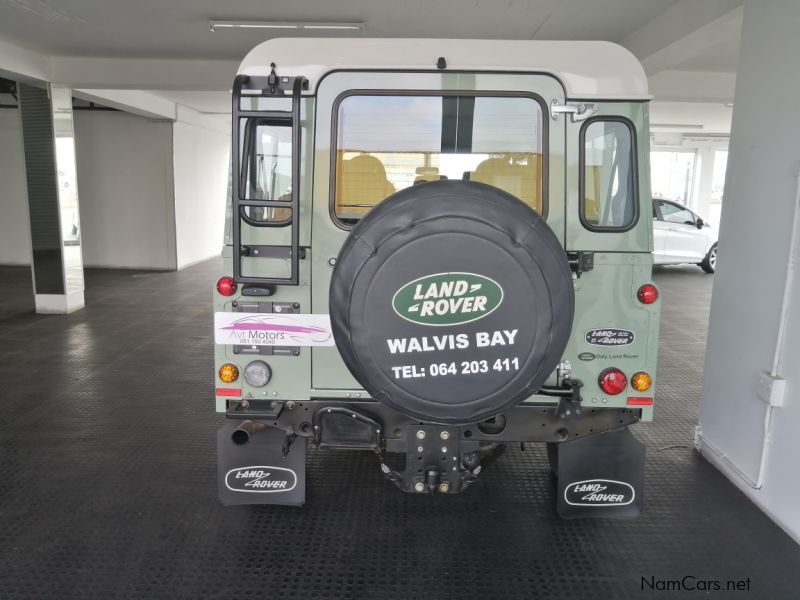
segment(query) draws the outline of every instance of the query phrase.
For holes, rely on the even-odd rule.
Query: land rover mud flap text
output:
[[[284,458],[283,449],[286,438],[285,432],[270,426],[253,434],[247,443],[239,445],[232,442],[232,434],[241,423],[235,420],[226,420],[225,424],[217,431],[219,498],[225,505],[252,504],[302,505],[305,500],[305,439],[299,438],[292,443]]]
[[[552,449],[551,458],[557,478],[557,508],[560,516],[567,518],[604,517],[611,518],[629,518],[638,516],[641,510],[643,497],[645,446],[635,438],[628,428],[613,431],[559,444]]]
[[[333,336],[344,362],[371,396],[403,413],[425,421],[447,424],[470,424],[494,416],[537,392],[561,359],[571,331],[574,308],[574,288],[569,264],[557,237],[538,214],[521,201],[500,189],[474,182],[443,181],[417,185],[394,194],[373,208],[355,227],[340,251],[332,276],[329,303]]]

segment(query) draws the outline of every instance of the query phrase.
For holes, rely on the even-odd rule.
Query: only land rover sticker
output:
[[[490,278],[478,274],[461,272],[448,272],[428,275],[406,283],[395,292],[392,301],[393,310],[402,318],[418,324],[436,326],[455,325],[472,322],[487,316],[500,306],[503,300],[503,290],[499,284]]]
[[[609,328],[597,328],[589,330],[585,334],[585,340],[589,345],[604,346],[622,346],[632,344],[635,337],[633,332],[625,329]]]
[[[575,506],[622,506],[631,504],[635,497],[635,489],[628,483],[614,480],[598,479],[574,482],[567,485],[564,491],[564,496],[566,503]]]
[[[228,489],[235,492],[272,493],[286,492],[295,488],[297,484],[297,476],[292,469],[270,466],[247,466],[232,469],[225,475],[225,483]]]

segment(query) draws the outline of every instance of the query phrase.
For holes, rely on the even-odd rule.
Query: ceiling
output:
[[[736,73],[739,50],[739,31],[727,39],[721,40],[717,43],[709,45],[702,53],[694,56],[684,61],[676,63],[673,68],[680,70],[697,71],[710,71]]]
[[[341,0],[325,2],[318,0],[229,0],[223,3],[216,0],[140,0],[125,2],[102,0],[0,0],[0,37],[31,50],[53,54],[80,56],[216,59],[238,60],[256,44],[266,39],[265,30],[229,30],[209,31],[208,20],[263,20],[352,21],[365,23],[365,31],[355,34],[371,37],[421,37],[531,39],[599,39],[619,41],[674,4],[676,0],[470,0]],[[292,33],[281,29],[280,36]]]
[[[231,92],[211,91],[160,90],[150,90],[155,92],[163,98],[180,105],[187,106],[199,112],[209,114],[219,114],[230,115],[231,111]]]
[[[641,59],[647,70],[657,102],[653,103],[655,122],[704,123],[703,131],[722,131],[729,127],[730,111],[723,104],[733,93],[732,79],[737,65],[741,19],[731,18],[738,0],[327,0],[139,0],[133,1],[87,0],[0,0],[0,43],[6,42],[45,56],[70,57],[92,71],[95,59],[159,59],[158,64],[181,60],[230,62],[232,68],[254,46],[271,37],[293,35],[292,30],[236,29],[209,31],[210,20],[346,22],[364,22],[364,31],[318,31],[319,36],[331,36],[530,39],[599,39],[622,43]],[[207,84],[203,75],[195,86],[149,86],[146,90],[164,100],[208,114],[230,115],[230,94]],[[696,106],[662,103],[657,100],[685,100],[692,97]],[[707,87],[704,98],[694,98],[698,90]],[[316,32],[303,30],[304,38]]]
[[[687,133],[701,135],[710,135],[729,134],[731,127],[732,105],[721,103],[678,102],[656,101],[651,104],[650,113],[650,129],[654,132],[666,132],[681,131]]]

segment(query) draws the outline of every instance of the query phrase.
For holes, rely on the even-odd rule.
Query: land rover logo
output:
[[[248,466],[229,470],[225,477],[225,484],[231,491],[240,492],[267,493],[286,492],[294,489],[297,483],[297,476],[291,469],[269,466]]]
[[[458,272],[434,274],[415,279],[397,290],[392,299],[393,309],[399,316],[409,321],[424,325],[440,326],[463,324],[483,318],[499,307],[503,299],[503,290],[494,280],[478,274]]]
[[[595,353],[589,352],[582,352],[578,354],[578,356],[579,360],[584,361],[591,361],[595,359],[596,357]]]
[[[566,503],[575,506],[622,506],[631,504],[635,497],[635,490],[629,483],[619,481],[599,479],[574,482],[565,487],[564,496]]]
[[[635,337],[633,332],[625,329],[609,328],[598,328],[587,331],[585,335],[585,341],[589,344],[599,346],[618,346],[629,345],[633,343]]]

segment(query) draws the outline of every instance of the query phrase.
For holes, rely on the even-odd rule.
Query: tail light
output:
[[[233,295],[236,291],[237,285],[231,277],[225,276],[220,278],[217,282],[216,287],[218,292],[223,296],[229,296]]]
[[[658,299],[659,293],[657,288],[652,284],[644,284],[638,289],[637,296],[639,301],[644,304],[653,304]]]
[[[225,383],[231,383],[237,380],[239,376],[239,372],[238,368],[234,365],[230,363],[226,363],[221,366],[218,373],[219,379]]]
[[[620,394],[627,387],[627,377],[622,371],[616,368],[608,368],[601,373],[598,380],[600,388],[607,394],[612,395]]]
[[[650,387],[652,383],[651,377],[648,373],[642,372],[636,372],[631,378],[631,387],[635,390],[639,392],[643,392],[647,391]]]

